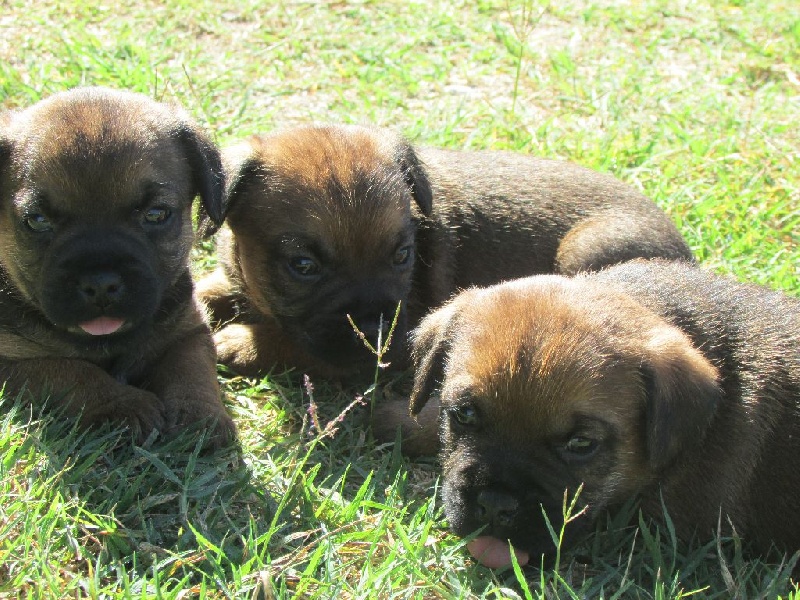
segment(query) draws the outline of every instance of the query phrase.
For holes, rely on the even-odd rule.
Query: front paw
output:
[[[230,446],[237,438],[237,429],[232,419],[228,414],[222,402],[218,389],[215,385],[203,388],[199,387],[184,389],[179,394],[165,399],[167,416],[167,432],[171,435],[179,434],[185,430],[206,431],[206,438],[203,448],[214,449]]]
[[[377,403],[373,410],[371,424],[373,436],[380,443],[394,442],[399,434],[403,453],[411,457],[435,455],[439,450],[438,423],[439,403],[438,399],[427,404],[418,415],[412,417],[409,413],[409,401],[405,399],[390,399]]]
[[[154,429],[163,432],[167,429],[163,403],[154,393],[128,385],[121,385],[113,390],[111,398],[101,402],[93,402],[86,405],[81,412],[80,424],[86,428],[106,422],[123,422],[127,424],[135,440],[139,443],[144,442]]]
[[[217,361],[242,374],[249,374],[259,369],[257,364],[259,359],[256,340],[251,326],[242,324],[229,324],[215,333],[213,337],[217,353]]]

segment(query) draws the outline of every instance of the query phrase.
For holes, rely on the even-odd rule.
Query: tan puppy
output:
[[[24,389],[38,399],[47,394],[88,425],[105,419],[124,420],[140,439],[154,428],[166,433],[203,420],[216,425],[216,444],[226,443],[235,435],[234,425],[222,406],[216,374],[215,354],[210,332],[194,298],[188,256],[193,243],[192,205],[195,195],[202,197],[199,219],[211,231],[222,218],[222,174],[218,150],[182,111],[153,101],[141,95],[98,88],[84,88],[54,95],[24,111],[2,115],[0,134],[0,378],[9,397]]]
[[[575,513],[585,506],[587,513],[567,526],[567,544],[587,529],[601,512],[638,495],[647,515],[662,516],[662,496],[679,536],[711,538],[721,517],[726,532],[728,523],[759,553],[774,545],[793,553],[800,545],[800,301],[766,289],[745,285],[684,264],[661,261],[635,261],[595,274],[575,277],[537,276],[463,293],[424,320],[412,337],[417,372],[411,399],[411,413],[418,413],[434,392],[441,397],[440,433],[444,507],[452,530],[461,537],[484,530],[468,547],[479,560],[492,567],[509,564],[509,538],[520,560],[539,564],[539,556],[554,550],[542,513],[544,508],[556,531],[561,530],[564,492],[572,497],[583,484]]]
[[[263,373],[276,365],[297,367],[326,376],[347,377],[365,368],[371,374],[376,362],[352,328],[348,314],[373,345],[401,306],[389,361],[402,367],[405,357],[405,333],[431,308],[442,304],[458,289],[536,273],[557,272],[571,274],[640,256],[691,260],[690,251],[672,223],[651,201],[616,179],[572,164],[501,152],[461,152],[412,148],[408,142],[386,130],[352,126],[301,127],[268,136],[255,136],[224,154],[228,175],[227,224],[219,243],[222,268],[198,284],[198,290],[222,328],[214,335],[221,361],[245,374]]]

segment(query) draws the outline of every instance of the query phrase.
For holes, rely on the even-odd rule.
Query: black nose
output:
[[[519,503],[515,497],[505,492],[494,490],[484,489],[477,495],[477,516],[482,523],[488,524],[499,527],[508,527],[512,525],[519,509]]]
[[[79,279],[78,285],[79,291],[84,300],[88,304],[93,304],[101,308],[105,308],[117,301],[124,291],[124,284],[122,278],[118,273],[111,271],[100,271],[86,274]]]

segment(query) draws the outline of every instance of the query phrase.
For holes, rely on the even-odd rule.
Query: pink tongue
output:
[[[500,540],[500,539],[487,536],[482,536],[476,538],[467,544],[467,548],[471,555],[480,563],[489,568],[496,569],[511,565],[511,558],[508,541]],[[515,556],[520,566],[527,564],[529,560],[529,556],[526,552],[514,549]]]
[[[106,335],[114,333],[124,325],[125,321],[122,319],[107,317],[100,317],[90,321],[79,323],[79,327],[85,332],[95,336],[102,335]]]

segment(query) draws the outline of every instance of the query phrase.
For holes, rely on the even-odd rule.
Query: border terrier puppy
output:
[[[343,380],[377,363],[353,328],[348,316],[371,343],[384,338],[400,304],[394,338],[386,360],[402,368],[406,352],[405,333],[431,308],[442,304],[458,289],[536,273],[556,272],[572,274],[637,257],[657,257],[690,260],[692,255],[674,225],[654,203],[617,179],[572,164],[503,152],[458,152],[427,148],[416,150],[404,139],[386,130],[355,126],[308,126],[252,138],[222,154],[229,182],[227,192],[227,225],[219,239],[221,268],[198,283],[198,290],[220,328],[214,336],[220,360],[242,374],[264,373],[277,364]]]
[[[586,511],[566,527],[566,546],[592,527],[595,516],[638,495],[643,511],[656,519],[662,515],[662,497],[680,538],[712,537],[721,519],[724,534],[734,530],[757,552],[767,552],[773,544],[789,553],[800,549],[800,343],[800,301],[777,292],[740,283],[685,264],[662,261],[637,261],[571,279],[555,275],[542,275],[464,292],[424,319],[413,335],[413,355],[417,370],[410,402],[411,413],[418,414],[433,393],[441,398],[439,417],[444,504],[449,524],[458,536],[482,533],[467,545],[472,555],[489,567],[510,565],[509,539],[521,564],[555,552],[542,511],[558,532],[563,525],[562,502],[580,492],[575,512]]]
[[[37,399],[47,395],[86,425],[109,419],[125,421],[140,440],[155,428],[165,433],[205,420],[215,426],[214,444],[225,444],[235,436],[234,425],[222,405],[216,374],[216,356],[209,328],[194,297],[188,262],[193,241],[192,202],[200,195],[199,221],[210,232],[222,221],[222,170],[218,149],[183,112],[140,95],[101,88],[80,88],[54,95],[23,111],[0,116],[0,377],[8,396],[26,391]]]

